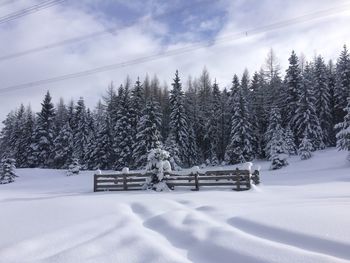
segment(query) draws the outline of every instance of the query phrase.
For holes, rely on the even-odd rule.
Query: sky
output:
[[[102,96],[111,82],[118,86],[129,76],[134,82],[138,76],[143,79],[147,74],[152,77],[156,73],[161,83],[170,83],[177,69],[184,84],[189,76],[198,77],[205,66],[208,70],[211,77],[216,79],[221,88],[229,87],[234,74],[241,75],[246,67],[251,75],[263,65],[269,50],[273,49],[280,63],[282,75],[288,65],[288,58],[293,50],[311,60],[320,53],[326,59],[336,59],[340,53],[344,44],[350,45],[350,1],[338,0],[211,0],[175,0],[169,1],[151,0],[67,0],[62,3],[0,25],[0,57],[65,40],[103,31],[107,33],[82,41],[6,60],[0,58],[0,120],[4,120],[5,116],[22,103],[31,106],[34,111],[39,111],[44,94],[49,90],[55,103],[62,97],[67,102],[72,99],[76,100],[82,95],[88,106],[92,108]],[[154,60],[138,63],[91,75],[38,86],[25,86],[21,89],[8,88],[18,85],[133,60],[175,50],[176,56],[159,56]],[[9,14],[37,4],[45,0],[0,0],[0,19]],[[322,10],[332,11],[302,23],[295,23],[272,30],[253,32],[258,28]],[[199,43],[201,47],[186,53],[176,52]]]

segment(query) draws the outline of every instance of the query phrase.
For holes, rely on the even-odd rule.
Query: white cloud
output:
[[[216,78],[222,87],[230,84],[233,74],[241,74],[246,66],[251,73],[263,64],[268,51],[272,46],[280,60],[282,67],[286,67],[291,50],[295,49],[298,55],[302,52],[311,60],[315,53],[323,54],[326,59],[337,57],[344,43],[349,45],[350,33],[348,29],[349,20],[349,11],[344,13],[308,22],[254,35],[242,36],[213,46],[174,56],[81,78],[73,79],[48,85],[0,94],[0,119],[20,103],[31,104],[35,110],[39,109],[45,90],[50,89],[56,102],[62,96],[67,100],[84,96],[89,106],[94,106],[112,80],[117,85],[123,82],[127,74],[135,80],[137,76],[144,77],[147,72],[151,77],[156,73],[161,80],[171,81],[175,70],[179,70],[184,83],[188,75],[197,76],[206,65],[212,77]],[[169,47],[163,47],[161,36],[165,34],[171,34],[167,25],[155,21],[150,18],[129,28],[121,28],[114,34],[109,34],[72,46],[65,46],[47,51],[7,61],[0,61],[1,82],[0,89],[9,86],[71,73],[146,56],[168,49],[180,48],[191,44],[191,32],[186,32],[187,37]],[[103,29],[103,26],[93,13],[79,9],[54,7],[20,19],[12,26],[0,26],[0,53],[3,55],[59,40],[77,36]],[[218,38],[267,24],[338,5],[347,1],[331,1],[280,1],[274,0],[258,1],[243,1],[229,1],[227,22],[218,34]],[[6,6],[6,13],[21,6],[28,6],[28,2],[19,1],[17,6]],[[203,27],[212,27],[208,21],[202,21]]]

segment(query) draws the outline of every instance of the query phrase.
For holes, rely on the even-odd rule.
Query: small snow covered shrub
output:
[[[70,164],[67,172],[67,176],[76,175],[74,174],[79,174],[81,167],[79,163],[79,160],[77,159],[73,159],[73,160],[72,164]]]
[[[15,166],[15,160],[11,158],[5,158],[1,161],[0,180],[0,184],[4,184],[11,183],[15,181],[15,177],[18,177],[15,172],[16,167]]]
[[[287,160],[289,156],[285,146],[285,142],[283,137],[283,133],[282,129],[277,129],[273,134],[272,138],[270,142],[270,152],[269,157],[270,155],[271,164],[270,169],[272,170],[279,169],[287,165],[289,165],[288,164]]]
[[[305,160],[311,158],[312,154],[310,153],[313,151],[313,147],[312,144],[308,138],[308,137],[305,133],[304,137],[301,142],[299,146],[299,155],[301,159],[301,160]]]
[[[146,167],[146,171],[149,173],[152,173],[152,176],[147,180],[146,185],[147,188],[159,191],[169,190],[165,182],[165,173],[171,172],[171,165],[169,161],[170,156],[168,152],[159,148],[156,148],[151,150],[148,156],[148,163]]]

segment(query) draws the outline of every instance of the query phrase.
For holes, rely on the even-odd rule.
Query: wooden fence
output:
[[[228,186],[237,191],[249,190],[251,187],[251,183],[258,184],[260,183],[259,176],[259,171],[255,170],[252,174],[247,170],[242,170],[237,169],[233,170],[221,170],[202,172],[199,171],[184,175],[173,173],[165,174],[165,182],[171,190],[180,187],[190,187],[192,191],[197,191],[202,187],[217,187]],[[94,192],[107,191],[119,191],[142,190],[146,189],[146,180],[153,175],[149,173],[137,173],[129,172],[131,173],[118,174],[94,174]]]

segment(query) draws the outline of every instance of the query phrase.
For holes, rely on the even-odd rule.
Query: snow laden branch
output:
[[[159,148],[155,148],[157,149],[151,149],[149,154],[148,157],[148,163],[146,167],[146,172],[148,173],[152,173],[152,175],[146,182],[145,188],[150,189],[157,191],[169,191],[169,189],[164,179],[167,175],[167,173],[171,172],[171,165],[169,161],[170,156],[169,152],[166,151]]]

